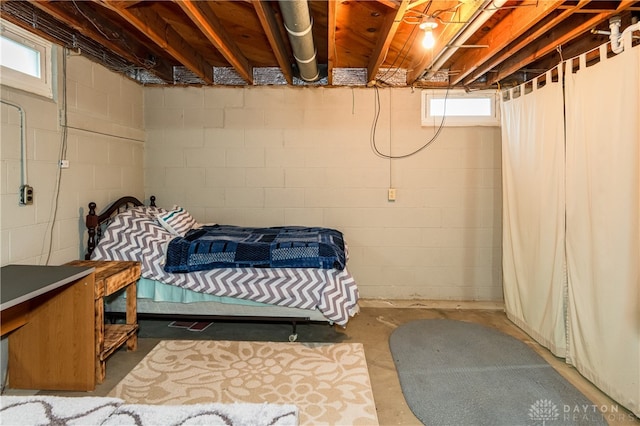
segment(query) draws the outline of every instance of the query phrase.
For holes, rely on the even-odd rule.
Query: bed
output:
[[[222,319],[289,322],[293,327],[290,341],[297,340],[296,323],[318,321],[345,327],[349,319],[358,313],[358,290],[354,279],[347,269],[347,251],[339,231],[323,228],[282,227],[266,228],[246,228],[217,224],[200,224],[184,209],[178,206],[168,209],[157,207],[153,195],[148,207],[133,196],[121,197],[98,215],[96,203],[90,203],[86,223],[88,235],[86,260],[132,260],[141,262],[142,277],[138,283],[138,316],[200,321]],[[268,261],[258,257],[264,246],[243,245],[248,240],[266,240],[270,246],[280,249],[277,255],[271,253]],[[121,295],[107,302],[106,312],[114,314],[125,312],[125,303]],[[304,242],[306,229],[327,233],[320,237],[321,244]],[[295,240],[302,231],[303,243]],[[338,250],[341,240],[343,251]]]

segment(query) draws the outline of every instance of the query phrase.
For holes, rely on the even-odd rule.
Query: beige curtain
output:
[[[586,68],[586,57],[579,58],[579,70],[566,74],[567,158],[566,166],[568,297],[568,346],[567,359],[586,377],[623,406],[640,416],[640,144],[640,47],[631,48],[631,37],[626,37],[624,52],[607,59],[605,49],[601,49],[601,62]]]
[[[564,127],[562,82],[553,82],[549,71],[545,77],[546,85],[538,89],[538,79],[533,81],[533,90],[526,94],[525,84],[519,87],[520,96],[516,97],[515,89],[507,91],[508,99],[501,102],[502,126],[503,220],[503,284],[506,313],[511,320],[558,356],[565,357],[566,341],[564,302],[566,286],[565,255]]]
[[[510,90],[502,105],[503,169],[503,266],[505,303],[508,317],[556,355],[563,356],[585,376],[618,403],[640,416],[640,46],[632,47],[631,38],[627,32],[622,53],[607,58],[607,46],[600,47],[600,62],[588,68],[586,56],[566,61],[565,91],[564,98],[559,84],[549,83],[543,88],[518,97]],[[563,118],[563,102],[567,119]]]

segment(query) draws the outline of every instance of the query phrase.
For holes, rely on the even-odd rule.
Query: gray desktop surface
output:
[[[6,309],[67,284],[84,277],[93,272],[95,268],[91,267],[63,266],[17,265],[7,265],[0,268],[0,310]]]

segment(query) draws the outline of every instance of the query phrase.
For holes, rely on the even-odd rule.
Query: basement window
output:
[[[444,126],[500,126],[499,105],[499,99],[494,91],[481,91],[469,93],[462,90],[422,90],[422,99],[421,125],[425,127],[437,127],[441,125],[443,116],[445,115]]]
[[[2,19],[0,31],[0,84],[12,87],[46,97],[53,98],[53,79],[52,66],[53,62],[52,53],[54,48],[52,43],[26,31],[21,28]]]

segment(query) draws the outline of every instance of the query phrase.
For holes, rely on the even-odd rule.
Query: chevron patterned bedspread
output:
[[[174,236],[163,228],[156,219],[156,215],[166,213],[164,209],[152,207],[135,207],[117,215],[109,224],[92,255],[91,260],[131,260],[141,262],[143,277],[195,291],[220,296],[226,296],[283,306],[305,309],[317,309],[330,321],[342,326],[346,325],[350,317],[358,312],[358,290],[354,279],[347,269],[297,268],[224,268],[182,273],[168,272],[164,270],[167,247]]]
[[[166,272],[189,272],[219,268],[241,268],[245,267],[260,268],[305,268],[344,269],[346,261],[343,237],[339,231],[327,228],[291,226],[260,228],[223,225],[213,225],[190,230],[184,237],[178,237],[171,240],[168,247],[165,268]]]

